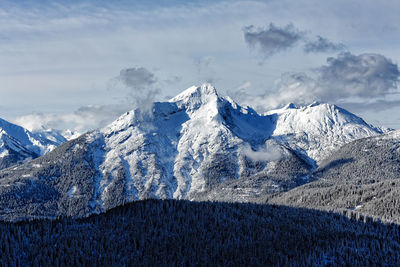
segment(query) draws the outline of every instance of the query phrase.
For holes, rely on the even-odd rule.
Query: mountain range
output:
[[[151,198],[275,203],[337,210],[344,209],[359,209],[373,215],[380,216],[384,209],[379,204],[390,196],[382,193],[382,198],[361,199],[349,200],[346,194],[327,203],[317,200],[322,190],[328,199],[338,193],[361,185],[376,192],[380,188],[387,188],[398,177],[399,161],[397,145],[398,132],[372,126],[357,116],[335,105],[319,103],[298,107],[292,103],[281,109],[259,114],[250,107],[242,107],[229,98],[220,96],[212,85],[206,84],[199,87],[193,86],[166,102],[155,102],[150,111],[137,109],[126,113],[103,129],[90,132],[60,145],[61,139],[51,140],[45,135],[33,134],[23,128],[2,121],[2,146],[5,155],[16,153],[23,156],[4,165],[7,169],[0,170],[0,218],[4,220],[17,220],[31,218],[66,216],[83,217],[108,210],[124,203]],[[318,197],[308,197],[313,194]]]

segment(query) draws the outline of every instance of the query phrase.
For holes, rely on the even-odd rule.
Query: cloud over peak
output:
[[[129,104],[147,114],[151,114],[153,103],[158,95],[162,92],[160,89],[155,87],[157,79],[153,73],[143,67],[134,67],[120,70],[120,74],[117,78],[128,90],[128,98]]]

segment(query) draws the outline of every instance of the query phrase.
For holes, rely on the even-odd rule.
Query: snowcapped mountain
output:
[[[108,127],[93,135],[93,139],[98,139],[97,134],[103,137],[104,147],[96,154],[101,154],[103,159],[99,163],[98,168],[101,172],[96,190],[95,205],[102,205],[114,196],[110,189],[114,187],[118,176],[124,175],[127,182],[127,193],[129,200],[141,199],[150,197],[163,198],[193,199],[197,193],[208,190],[213,184],[254,174],[265,169],[270,159],[260,160],[264,163],[257,170],[247,166],[247,162],[252,161],[250,154],[269,149],[273,149],[275,154],[279,154],[275,160],[288,153],[286,148],[267,141],[273,131],[274,125],[272,117],[260,115],[250,108],[243,108],[237,105],[231,100],[220,97],[212,86],[204,85],[200,87],[192,87],[165,103],[155,103],[152,114],[142,114],[138,110],[130,112],[122,116]]]
[[[155,102],[151,112],[136,110],[127,112],[114,122],[101,130],[88,133],[64,144],[44,156],[22,165],[0,171],[0,196],[7,196],[0,199],[0,217],[7,219],[34,216],[54,217],[60,215],[82,216],[106,210],[126,202],[149,198],[203,199],[239,201],[252,201],[258,197],[295,187],[308,182],[308,176],[315,167],[311,163],[317,162],[330,151],[344,143],[359,138],[376,135],[381,132],[354,115],[333,105],[323,104],[299,108],[291,106],[262,115],[247,107],[241,107],[229,98],[221,97],[211,85],[205,84],[199,87],[192,87],[167,102]]]
[[[284,144],[293,149],[310,158],[318,164],[326,157],[334,151],[343,145],[357,139],[378,135],[388,130],[375,127],[368,124],[361,118],[335,105],[324,103],[314,103],[307,106],[297,107],[293,104],[289,104],[285,107],[281,109],[269,111],[265,115],[276,116],[276,127],[272,135],[275,140],[279,143]]]
[[[22,127],[0,119],[0,169],[6,168],[17,163],[25,162],[25,160],[35,158],[52,150],[66,140],[60,136],[57,138],[47,138],[46,134],[38,133],[33,133]]]

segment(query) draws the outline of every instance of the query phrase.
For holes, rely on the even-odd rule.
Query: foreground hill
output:
[[[394,131],[380,136],[362,139],[346,144],[329,157],[323,161],[319,168],[310,179],[314,181],[274,197],[270,202],[277,203],[299,207],[315,208],[327,210],[353,210],[383,219],[400,223],[400,131]]]
[[[366,124],[362,119],[333,105],[322,104],[299,108],[291,107],[262,116],[249,107],[241,107],[228,98],[221,97],[211,85],[206,84],[199,87],[192,87],[167,102],[155,102],[151,111],[136,110],[128,112],[103,129],[89,133],[68,142],[42,157],[22,165],[0,171],[0,219],[9,220],[39,217],[54,217],[65,215],[80,217],[107,210],[127,202],[149,198],[201,200],[257,201],[270,194],[290,189],[308,182],[311,173],[322,155],[334,147],[355,139],[380,134],[381,130]]]
[[[398,266],[400,262],[400,234],[398,225],[385,225],[366,218],[358,220],[332,213],[272,205],[238,204],[180,201],[172,200],[148,200],[133,203],[111,210],[106,213],[79,220],[65,219],[51,220],[37,220],[29,222],[11,223],[0,223],[0,261],[7,266],[198,266],[339,266],[343,265],[360,266]]]

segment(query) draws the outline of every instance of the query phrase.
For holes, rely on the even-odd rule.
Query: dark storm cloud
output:
[[[252,48],[256,48],[266,57],[268,57],[279,52],[287,49],[292,47],[304,38],[304,33],[297,30],[293,25],[294,24],[289,24],[284,27],[275,26],[272,22],[268,27],[264,28],[260,27],[256,28],[256,27],[252,25],[244,27],[243,31],[244,33],[244,38],[247,44]]]
[[[305,43],[304,48],[304,52],[309,53],[332,52],[336,52],[344,50],[346,48],[344,44],[339,43],[335,43],[325,38],[318,35],[316,40],[314,41],[309,41]]]

